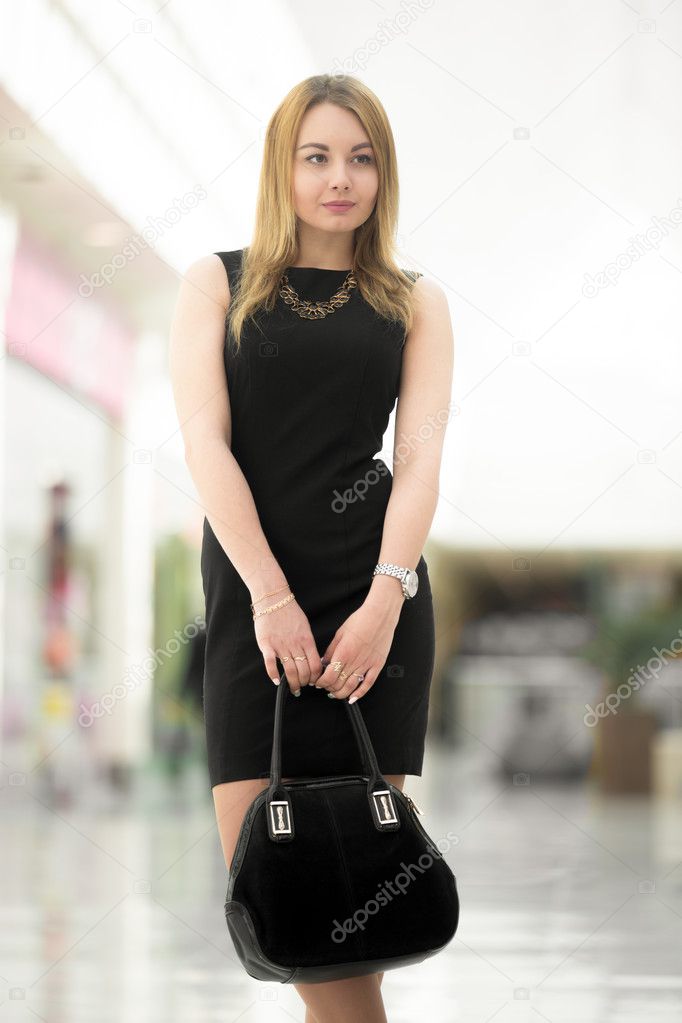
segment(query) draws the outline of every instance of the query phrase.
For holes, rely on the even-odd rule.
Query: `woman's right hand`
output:
[[[263,656],[267,673],[274,683],[278,683],[281,672],[277,667],[276,658],[280,660],[292,693],[298,696],[303,685],[314,684],[323,672],[323,667],[307,617],[295,599],[268,614],[261,615],[254,620],[254,625],[257,643]]]

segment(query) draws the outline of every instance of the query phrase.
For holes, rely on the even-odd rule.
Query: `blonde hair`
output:
[[[360,293],[379,315],[402,324],[407,335],[413,323],[413,280],[396,265],[394,242],[398,214],[399,190],[394,139],[386,113],[378,98],[359,80],[351,76],[323,74],[307,78],[293,88],[272,115],[267,128],[259,184],[254,230],[251,243],[244,251],[241,276],[227,312],[226,324],[238,349],[246,319],[256,322],[255,314],[259,308],[273,311],[282,274],[297,258],[297,223],[293,200],[293,157],[302,118],[311,107],[323,102],[333,103],[356,114],[363,126],[372,145],[378,172],[378,189],[376,203],[371,215],[355,231],[354,273]]]

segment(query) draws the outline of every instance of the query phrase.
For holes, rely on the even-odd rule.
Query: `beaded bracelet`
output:
[[[284,588],[288,588],[287,584],[282,585],[284,586],[278,587],[275,591],[271,591],[262,595],[249,605],[253,612],[255,603],[256,603],[268,596],[272,595],[277,592]]]
[[[294,595],[291,591],[287,596],[278,602],[263,609],[257,612],[254,612],[252,616],[254,620],[258,617],[264,614],[268,614],[277,609],[287,604],[296,597]]]

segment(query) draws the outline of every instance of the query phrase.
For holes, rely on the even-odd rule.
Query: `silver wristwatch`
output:
[[[390,563],[378,563],[374,569],[373,576],[384,574],[394,576],[400,579],[404,597],[409,599],[414,597],[417,592],[419,579],[416,571]]]

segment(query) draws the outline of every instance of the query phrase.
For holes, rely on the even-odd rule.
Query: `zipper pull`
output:
[[[406,793],[406,797],[410,805],[418,814],[423,815],[423,811],[419,808],[411,797]]]

